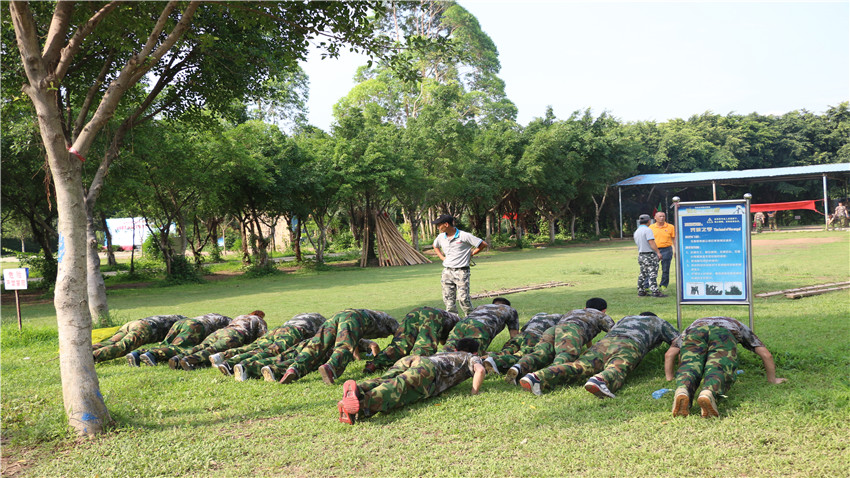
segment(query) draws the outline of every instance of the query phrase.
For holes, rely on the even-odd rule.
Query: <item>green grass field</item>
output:
[[[122,359],[97,365],[101,390],[117,426],[95,439],[78,439],[67,432],[61,396],[55,317],[51,304],[24,305],[24,334],[17,332],[14,306],[3,307],[0,364],[2,376],[2,431],[4,472],[19,470],[20,476],[719,476],[850,476],[850,294],[847,290],[796,300],[777,297],[755,300],[755,331],[775,355],[778,376],[788,378],[787,384],[768,385],[759,357],[739,347],[742,373],[726,399],[719,402],[721,419],[708,420],[695,416],[671,418],[672,392],[653,400],[651,392],[674,385],[664,380],[662,365],[665,346],[650,353],[613,400],[599,400],[576,384],[538,397],[488,376],[479,396],[469,396],[470,381],[430,400],[350,426],[336,421],[342,380],[363,378],[363,361],[351,364],[336,386],[325,386],[317,373],[287,386],[259,381],[239,383],[210,368],[194,372],[128,367]],[[346,307],[381,309],[399,318],[418,305],[440,306],[439,264],[421,266],[377,269],[341,268],[329,271],[293,273],[250,280],[240,277],[198,285],[110,291],[110,307],[123,322],[149,315],[175,313],[191,316],[213,311],[232,316],[261,308],[272,327],[300,312],[316,311],[328,316]],[[557,280],[572,282],[572,286],[508,295],[524,323],[536,312],[563,312],[580,307],[589,296],[605,297],[614,320],[649,309],[676,325],[676,300],[635,296],[637,269],[635,245],[628,240],[582,246],[485,253],[472,270],[472,293]],[[755,293],[849,279],[850,275],[850,235],[844,231],[764,234],[753,241]],[[683,306],[683,325],[707,315],[729,315],[747,323],[747,306]],[[499,349],[508,333],[503,331],[490,348]]]

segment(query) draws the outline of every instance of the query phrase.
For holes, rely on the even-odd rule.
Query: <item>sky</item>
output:
[[[534,118],[543,116],[549,104],[558,118],[567,118],[574,111],[590,108],[595,116],[605,111],[624,122],[649,120],[659,122],[706,113],[779,115],[802,108],[817,114],[850,98],[850,4],[847,0],[823,2],[615,1],[571,1],[459,0],[460,4],[477,17],[483,31],[496,43],[502,68],[499,75],[505,82],[507,96],[518,106],[518,123],[525,125]],[[354,86],[353,75],[366,57],[348,54],[339,59],[323,60],[314,52],[302,66],[310,78],[309,123],[328,131],[333,121],[332,106]]]

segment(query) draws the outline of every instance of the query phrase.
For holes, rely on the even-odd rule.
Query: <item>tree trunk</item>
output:
[[[106,250],[108,265],[114,266],[117,265],[113,249],[112,238],[111,234],[107,225],[105,213],[101,213],[100,217],[106,240]]]
[[[555,222],[557,218],[552,215],[547,215],[548,228],[549,232],[549,244],[555,244],[555,233],[556,235],[555,226]]]
[[[96,236],[93,206],[94,205],[83,199],[85,205],[87,253],[87,283],[88,305],[92,319],[96,322],[100,322],[102,318],[108,317],[109,313],[106,294],[105,283],[100,268],[99,247]]]

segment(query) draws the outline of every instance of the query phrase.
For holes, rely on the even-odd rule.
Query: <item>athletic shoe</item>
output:
[[[376,372],[377,371],[377,367],[372,361],[366,363],[365,367],[363,372],[366,374],[372,374]]]
[[[318,370],[325,384],[329,385],[333,385],[335,380],[335,375],[334,370],[332,366],[328,364],[322,364]]]
[[[360,410],[360,403],[356,383],[354,380],[347,380],[343,385],[343,399],[338,402],[338,409],[340,413],[339,420],[344,423],[354,424],[356,415]]]
[[[486,373],[489,374],[494,373],[498,375],[500,374],[500,372],[497,365],[492,357],[488,357],[483,360]]]
[[[209,358],[210,363],[214,366],[218,366],[224,362],[224,357],[223,359],[222,353],[216,353],[212,355]]]
[[[128,364],[133,367],[139,367],[139,358],[140,356],[138,352],[134,351],[133,352],[126,354],[125,358],[128,360]]]
[[[719,413],[713,393],[709,390],[702,390],[699,395],[697,401],[701,409],[701,416],[705,418],[719,417]]]
[[[284,384],[288,384],[298,379],[298,374],[295,368],[290,368],[286,370],[283,376],[280,380],[280,383]]]
[[[247,375],[247,371],[241,363],[234,366],[233,370],[234,374],[235,381],[242,382],[247,381],[248,377]]]
[[[265,381],[272,382],[276,382],[277,380],[272,370],[269,366],[265,366],[261,368],[261,373],[264,378]]]
[[[585,385],[585,389],[596,396],[601,399],[608,398],[615,398],[615,396],[608,388],[605,382],[594,377],[591,377]]]
[[[176,369],[180,368],[180,360],[183,358],[180,356],[173,356],[175,357],[171,357],[167,363],[170,369]]]
[[[637,295],[643,297],[641,296],[646,296],[648,295],[646,291],[642,290],[641,290],[639,291],[638,291]]]
[[[653,297],[660,298],[667,297],[667,295],[660,291],[660,290],[653,293],[652,294]]]
[[[186,371],[191,371],[197,368],[194,359],[190,362],[189,357],[185,357],[180,359],[179,363],[182,368]]]
[[[675,392],[672,410],[673,417],[680,416],[689,416],[690,398],[686,387],[678,387]]]
[[[529,373],[524,376],[519,382],[522,387],[527,390],[538,396],[542,395],[542,391],[541,382],[533,373]]]
[[[232,376],[233,372],[230,366],[227,362],[224,362],[218,365],[217,366],[218,370],[222,372],[225,376]]]
[[[157,365],[157,361],[154,355],[149,352],[145,352],[145,353],[140,355],[140,359],[143,364],[150,366],[155,366]]]
[[[504,380],[508,383],[515,386],[517,385],[517,378],[521,371],[518,365],[514,365],[506,372]]]

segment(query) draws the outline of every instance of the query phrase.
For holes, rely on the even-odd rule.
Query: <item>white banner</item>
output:
[[[105,221],[112,237],[112,245],[122,246],[122,249],[128,250],[134,246],[141,246],[149,234],[146,224],[145,218],[112,218]]]

